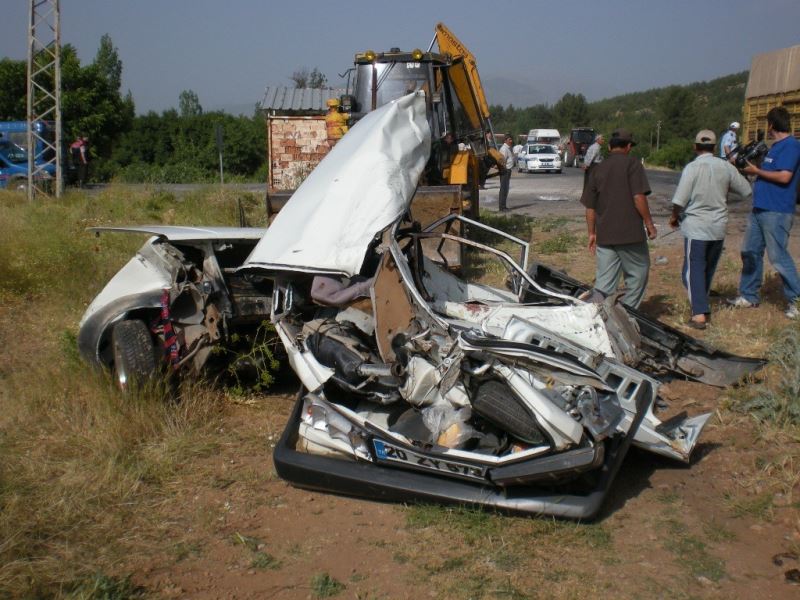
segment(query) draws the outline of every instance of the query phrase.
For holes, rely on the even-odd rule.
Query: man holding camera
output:
[[[722,251],[728,217],[727,196],[731,190],[747,199],[752,194],[750,184],[730,162],[718,160],[713,154],[717,137],[711,130],[701,130],[694,139],[694,147],[697,157],[685,167],[672,200],[672,213],[669,224],[674,229],[679,227],[684,237],[684,260],[681,274],[683,283],[688,292],[691,306],[691,316],[688,325],[696,329],[706,329],[710,308],[708,296],[711,283]]]
[[[749,162],[741,170],[744,174],[756,176],[753,192],[753,206],[741,251],[742,265],[738,296],[727,301],[734,307],[757,307],[760,301],[759,294],[763,276],[763,258],[765,249],[771,263],[782,279],[784,295],[789,303],[784,315],[792,319],[800,317],[796,303],[800,296],[800,281],[795,264],[788,250],[789,235],[792,227],[796,203],[796,190],[800,176],[800,143],[790,133],[790,115],[784,107],[780,106],[770,110],[767,115],[767,134],[774,142],[759,168]]]

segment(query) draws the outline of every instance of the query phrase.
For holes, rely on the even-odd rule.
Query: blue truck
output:
[[[28,160],[27,137],[28,133],[26,121],[6,121],[0,123],[0,188],[26,190],[28,182]],[[36,139],[35,156],[37,165],[42,165],[52,160],[55,151],[39,138]],[[53,123],[46,121],[37,121],[35,127],[38,135],[46,139],[50,144],[54,144],[55,132]],[[45,177],[55,177],[56,171],[55,163],[44,166]]]

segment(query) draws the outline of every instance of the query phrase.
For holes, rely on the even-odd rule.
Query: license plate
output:
[[[373,439],[373,444],[377,458],[382,461],[396,463],[408,468],[435,471],[442,474],[476,480],[485,481],[486,468],[438,458],[434,458],[411,451],[377,439]]]

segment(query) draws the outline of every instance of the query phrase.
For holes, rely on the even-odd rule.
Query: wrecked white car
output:
[[[716,385],[732,384],[764,362],[724,354],[606,298],[596,303],[576,298],[588,288],[540,264],[528,269],[528,245],[522,240],[458,215],[449,215],[423,229],[411,220],[414,191],[431,149],[424,94],[415,92],[369,114],[345,136],[299,188],[266,232],[208,231],[208,238],[189,230],[147,228],[155,235],[91,305],[80,331],[81,350],[88,359],[117,369],[129,350],[116,330],[137,328],[145,343],[133,353],[149,351],[168,364],[200,368],[212,345],[224,342],[232,330],[269,318],[303,387],[286,428],[273,454],[278,475],[302,487],[386,500],[422,500],[488,506],[515,512],[588,519],[597,513],[630,445],[687,463],[709,415],[678,415],[661,422],[657,413],[666,407],[657,390],[670,377],[688,377]],[[466,260],[457,274],[446,262],[454,244]],[[481,279],[487,270],[501,283],[491,286]]]

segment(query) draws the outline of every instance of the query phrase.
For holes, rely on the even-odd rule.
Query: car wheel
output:
[[[114,361],[113,371],[115,382],[120,389],[125,392],[144,384],[152,378],[157,368],[153,340],[146,324],[140,320],[124,320],[115,325],[112,334],[113,357]]]
[[[558,174],[560,174],[563,172],[561,171],[563,170],[560,169],[556,170],[557,175]]]

